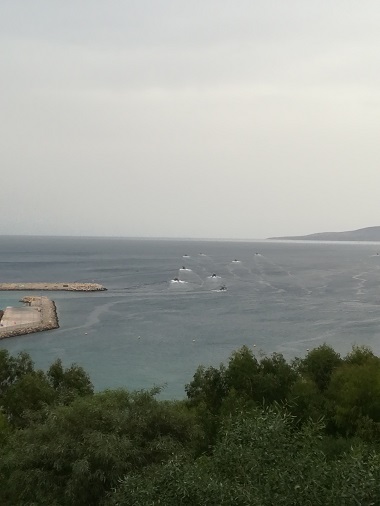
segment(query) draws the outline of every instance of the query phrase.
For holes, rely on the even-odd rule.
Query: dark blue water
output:
[[[66,365],[76,361],[88,371],[97,389],[109,387],[148,388],[154,385],[166,385],[163,395],[168,398],[184,396],[184,384],[189,382],[198,364],[215,365],[226,360],[233,350],[245,344],[268,353],[281,352],[288,358],[304,355],[308,349],[325,342],[332,345],[341,353],[347,353],[353,344],[368,344],[376,353],[380,353],[380,258],[376,244],[243,242],[144,240],[92,238],[0,237],[0,282],[75,281],[97,282],[106,286],[109,291],[100,293],[50,293],[57,305],[61,327],[57,330],[2,340],[0,346],[12,352],[24,350],[30,353],[38,366],[45,368],[59,356]],[[15,304],[26,292],[0,292],[0,308]],[[171,283],[176,276],[183,282]],[[227,291],[218,291],[222,285],[226,285]]]

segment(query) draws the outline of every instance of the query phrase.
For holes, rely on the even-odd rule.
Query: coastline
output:
[[[56,306],[54,301],[42,296],[41,297],[27,296],[20,301],[34,309],[40,314],[39,322],[32,322],[0,328],[0,340],[2,339],[54,329],[59,328],[59,324]],[[7,308],[4,312],[3,319],[5,315],[6,317],[7,309],[14,309],[12,308]]]

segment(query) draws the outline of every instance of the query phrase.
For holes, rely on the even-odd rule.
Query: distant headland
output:
[[[380,226],[373,226],[351,231],[337,232],[328,232],[316,233],[308,235],[300,236],[295,236],[273,237],[267,238],[274,240],[299,240],[322,241],[368,241],[372,242],[380,241]]]

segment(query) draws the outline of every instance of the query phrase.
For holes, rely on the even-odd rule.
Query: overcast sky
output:
[[[380,224],[380,2],[351,0],[79,0],[0,0],[0,157],[1,161],[0,234],[85,235],[175,237],[264,238],[271,236],[347,230]]]

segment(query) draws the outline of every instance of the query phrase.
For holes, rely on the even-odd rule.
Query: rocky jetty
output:
[[[23,335],[58,328],[59,326],[58,318],[55,303],[46,297],[39,297],[29,296],[24,298],[20,301],[34,308],[39,314],[39,318],[35,321],[19,324],[16,321],[14,325],[7,326],[3,328],[0,327],[0,339]],[[3,319],[5,319],[8,307],[3,314]]]
[[[0,283],[0,291],[29,291],[33,290],[44,291],[69,291],[92,292],[96,292],[108,290],[103,286],[96,283],[80,283],[76,282],[70,283],[43,283]]]

